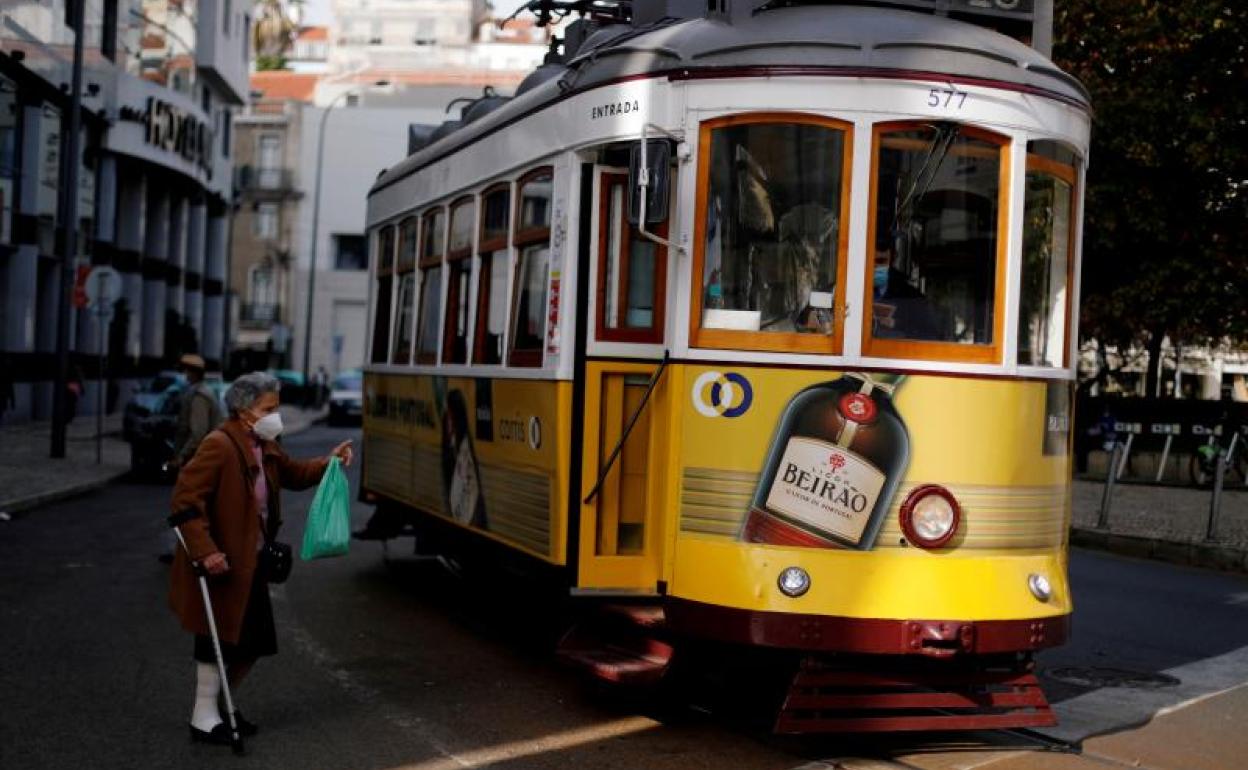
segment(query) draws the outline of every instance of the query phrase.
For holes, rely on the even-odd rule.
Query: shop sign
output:
[[[193,113],[155,97],[148,97],[145,110],[128,107],[122,107],[120,119],[144,124],[144,143],[175,154],[199,166],[211,180],[212,174],[213,133],[209,126]]]

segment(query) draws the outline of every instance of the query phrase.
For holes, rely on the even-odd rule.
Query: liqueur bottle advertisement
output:
[[[798,392],[784,409],[769,448],[740,537],[745,542],[795,546],[839,548],[866,550],[872,548],[910,458],[910,440],[906,425],[893,405],[892,396],[904,379],[902,375],[847,373],[837,380],[813,385]]]

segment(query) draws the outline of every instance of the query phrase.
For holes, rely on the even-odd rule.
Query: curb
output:
[[[130,474],[130,468],[125,468],[90,481],[50,490],[25,497],[0,501],[0,511],[10,515],[27,512],[47,505],[87,494],[110,484]],[[320,416],[298,426],[294,426],[283,435],[289,436],[299,434],[324,421],[326,416]]]
[[[1183,542],[1112,533],[1104,530],[1072,527],[1070,537],[1071,545],[1110,552],[1127,556],[1237,573],[1248,573],[1248,549],[1214,542]]]
[[[128,468],[91,481],[47,491],[26,497],[4,501],[0,501],[0,511],[10,514],[26,512],[57,502],[84,495],[108,485],[128,474]]]

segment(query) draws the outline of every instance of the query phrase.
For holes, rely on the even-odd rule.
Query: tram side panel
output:
[[[556,565],[565,563],[569,428],[571,383],[543,380],[459,377],[424,374],[365,374],[364,487],[369,492],[407,508],[416,516],[434,516]]]
[[[809,614],[857,619],[1010,620],[1065,617],[1072,609],[1064,564],[1070,493],[1070,383],[912,374],[891,386],[896,390],[880,398],[850,372],[727,365],[684,367],[677,502],[679,522],[668,597],[701,605],[753,612]],[[955,497],[962,515],[948,542],[933,548],[917,547],[901,523],[903,503],[925,485],[940,485]],[[788,567],[802,567],[810,577],[810,587],[800,596],[786,596],[778,587],[779,574]],[[1028,587],[1032,575],[1042,575],[1051,587],[1051,598],[1041,601]],[[899,426],[880,428],[890,410]],[[858,437],[845,438],[848,424]]]

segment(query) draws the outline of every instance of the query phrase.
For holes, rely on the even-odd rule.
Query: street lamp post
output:
[[[328,118],[333,109],[344,99],[353,94],[358,94],[362,89],[351,89],[341,93],[333,99],[322,113],[318,129],[316,170],[314,187],[308,286],[307,290],[303,352],[303,371],[305,388],[310,387],[311,381],[310,356],[310,344],[311,340],[319,239],[319,222],[323,171],[324,139]],[[387,80],[379,80],[370,85],[377,87],[383,87],[389,84]]]

